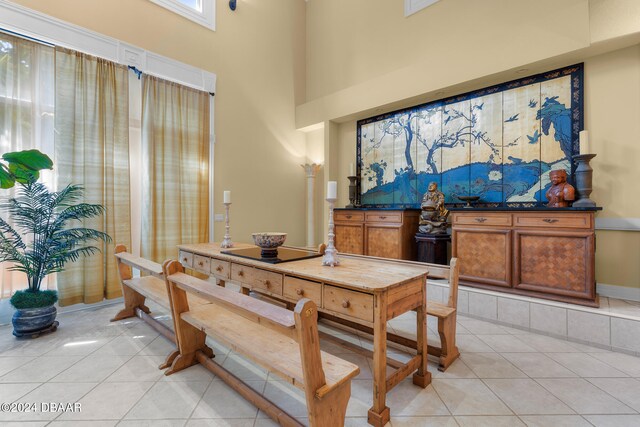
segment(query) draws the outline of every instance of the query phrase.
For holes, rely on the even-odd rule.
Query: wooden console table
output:
[[[381,209],[363,208],[353,209],[335,208],[334,212],[335,230],[335,243],[337,250],[342,253],[358,254],[386,258],[410,260],[417,260],[417,246],[413,238],[418,230],[420,209]]]
[[[273,264],[221,253],[219,243],[180,245],[179,261],[186,267],[213,276],[222,282],[229,281],[239,283],[244,290],[252,290],[289,303],[294,303],[303,297],[314,300],[320,312],[350,323],[372,328],[374,338],[373,361],[373,405],[368,412],[368,420],[371,425],[382,427],[390,420],[390,411],[386,404],[386,393],[416,370],[413,376],[413,383],[424,388],[431,382],[431,375],[427,368],[426,285],[427,267],[388,260],[368,259],[364,257],[340,255],[341,265],[336,267],[322,266],[320,258],[316,258]],[[395,364],[396,370],[387,377],[387,321],[411,310],[415,310],[417,314],[417,354],[406,363]],[[245,244],[235,244],[235,248],[252,247]]]
[[[594,212],[602,208],[528,208],[520,209],[498,208],[479,208],[467,209],[452,209],[452,256],[459,258],[460,270],[460,283],[469,286],[525,295],[595,307],[599,306],[595,285],[595,247]]]

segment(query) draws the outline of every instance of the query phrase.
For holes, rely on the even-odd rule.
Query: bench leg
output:
[[[441,342],[441,350],[439,368],[440,372],[446,370],[459,356],[459,351],[455,343],[456,331],[456,315],[452,315],[442,319],[438,318],[438,331]]]
[[[150,312],[149,308],[145,304],[145,297],[127,286],[123,286],[123,293],[125,308],[119,311],[111,320],[112,322],[136,316],[136,308],[140,308],[144,312],[148,313]]]
[[[178,350],[173,350],[167,357],[164,362],[160,365],[159,364],[159,369],[165,369],[170,367],[175,359],[180,355],[178,354],[180,354]]]
[[[351,381],[347,381],[320,399],[316,397],[309,404],[308,413],[311,427],[328,427],[343,426],[345,421],[346,412],[351,393]]]

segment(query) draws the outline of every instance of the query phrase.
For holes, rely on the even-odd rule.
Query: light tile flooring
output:
[[[61,326],[56,333],[33,340],[19,341],[11,337],[11,327],[0,327],[0,402],[35,402],[82,403],[81,413],[16,413],[0,412],[0,425],[11,425],[15,422],[30,426],[50,425],[143,426],[271,426],[275,424],[209,372],[198,365],[166,378],[156,367],[172,348],[168,341],[138,319],[109,323],[119,305],[59,315]],[[573,343],[459,316],[458,341],[462,356],[444,373],[437,371],[435,363],[429,363],[434,380],[429,387],[420,390],[407,379],[388,394],[393,426],[639,426],[640,420],[640,358]],[[218,345],[213,344],[217,361],[293,415],[305,422],[306,410],[302,393]],[[366,426],[367,411],[371,404],[371,360],[326,341],[323,349],[359,364],[362,373],[352,383],[352,394],[347,413],[349,426]],[[389,329],[398,333],[410,333],[415,329],[412,313],[390,322]],[[327,331],[370,349],[371,341],[366,337],[336,331],[323,326]],[[437,337],[430,322],[430,340]],[[390,351],[399,358],[397,350]]]

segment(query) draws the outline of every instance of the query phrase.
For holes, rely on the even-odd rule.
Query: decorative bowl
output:
[[[254,234],[253,232],[252,237],[256,246],[260,247],[262,250],[260,255],[264,258],[271,258],[277,256],[277,248],[283,244],[286,239],[287,233],[275,232],[259,232]]]
[[[472,208],[472,203],[478,201],[480,198],[480,196],[457,196],[458,199],[466,202],[467,203],[465,207],[466,208]]]

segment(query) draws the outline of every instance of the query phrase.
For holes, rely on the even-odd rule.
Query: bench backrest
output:
[[[132,278],[132,267],[143,273],[149,274],[159,278],[163,278],[163,273],[161,265],[152,261],[136,256],[128,252],[126,246],[122,244],[118,244],[115,248],[115,255],[121,280],[127,280]]]
[[[454,308],[457,308],[458,292],[459,270],[458,259],[454,257],[451,258],[449,266],[437,264],[432,264],[428,263],[422,265],[426,265],[429,271],[428,278],[441,279],[448,279],[449,283],[449,296],[447,306]]]

